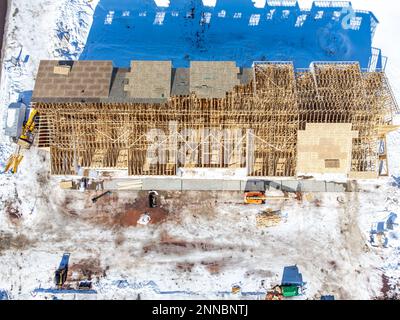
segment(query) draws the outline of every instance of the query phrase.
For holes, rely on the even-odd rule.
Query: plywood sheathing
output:
[[[301,130],[298,132],[297,149],[297,173],[305,174],[322,173],[327,173],[348,174],[351,169],[351,160],[353,139],[358,138],[358,131],[352,131],[352,123],[324,123],[320,124],[312,123],[306,123],[306,130]],[[337,163],[339,166],[333,165]]]
[[[171,61],[131,61],[131,70],[125,75],[127,82],[124,87],[124,89],[127,93],[128,97],[133,98],[146,99],[165,98],[165,99],[170,97],[171,89],[171,72],[172,66]]]
[[[240,84],[240,81],[237,75],[241,72],[234,62],[230,61],[192,61],[190,64],[190,92],[195,93],[198,98],[224,98],[227,92],[233,91],[234,87]]]
[[[372,171],[357,172],[353,171],[348,174],[348,178],[351,179],[357,180],[364,179],[374,179],[378,178],[378,172]]]
[[[107,98],[109,94],[113,66],[111,61],[64,61],[42,60],[40,63],[34,88],[32,98],[33,101],[45,98]],[[67,67],[71,67],[69,72],[55,72],[55,70],[63,70],[67,71]]]

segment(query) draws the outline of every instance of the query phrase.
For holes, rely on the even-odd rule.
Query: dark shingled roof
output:
[[[157,104],[166,102],[168,98],[132,97],[124,90],[128,82],[128,77],[131,72],[131,68],[114,68],[111,61],[67,61],[43,60],[40,63],[32,98],[32,102],[56,103],[75,102],[94,102],[117,103],[125,102],[130,103],[144,103]],[[171,96],[186,96],[190,94],[190,68],[171,68],[171,81],[170,86]],[[240,73],[236,75],[241,84],[246,84],[250,82],[253,76],[253,68],[240,69]],[[71,66],[70,72],[66,75],[54,73],[54,66]],[[143,79],[151,78],[153,70],[150,67],[146,72],[137,74],[138,80]],[[151,61],[146,65],[151,66]]]
[[[70,101],[82,99],[92,100],[102,98],[108,98],[112,76],[113,66],[111,61],[67,61],[41,60],[31,101],[47,101],[62,100],[66,99]],[[66,65],[71,66],[71,72],[67,75],[58,74],[54,73],[54,67],[59,65]]]

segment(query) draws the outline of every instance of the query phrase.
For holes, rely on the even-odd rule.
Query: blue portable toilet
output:
[[[54,281],[55,279],[55,284],[60,288],[62,287],[66,280],[67,279],[68,267],[70,255],[69,253],[64,253],[59,265],[58,269],[55,272],[55,276]]]
[[[288,266],[284,267],[284,268],[281,285],[284,286],[293,286],[291,285],[298,286],[303,286],[304,284],[301,272],[300,274],[298,268],[295,264],[295,266]]]
[[[69,263],[70,253],[64,253],[62,258],[60,262],[59,269],[63,269],[67,268]]]

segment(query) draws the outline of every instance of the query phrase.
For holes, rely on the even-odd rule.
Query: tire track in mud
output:
[[[344,194],[345,200],[343,206],[335,208],[337,212],[338,226],[338,230],[329,230],[333,233],[332,246],[321,250],[321,257],[320,261],[325,263],[314,270],[321,274],[317,277],[321,284],[316,293],[315,298],[319,300],[320,294],[331,294],[340,299],[354,299],[354,292],[345,285],[348,283],[360,282],[358,281],[347,281],[347,278],[352,277],[360,278],[360,269],[359,258],[365,247],[365,239],[358,225],[358,214],[360,206],[359,195],[357,192],[348,192]]]
[[[365,246],[365,239],[358,225],[358,214],[360,205],[358,192],[349,192],[344,195],[345,199],[345,204],[332,208],[336,212],[334,213],[337,220],[337,228],[328,230],[328,239],[322,240],[324,244],[332,241],[331,245],[326,247],[322,246],[317,234],[314,236],[304,229],[311,227],[304,223],[298,223],[296,229],[297,235],[296,240],[297,244],[296,249],[297,249],[296,256],[292,255],[292,260],[296,262],[304,272],[304,275],[308,274],[312,276],[314,282],[309,284],[313,287],[314,299],[319,299],[321,294],[331,294],[340,299],[350,299],[355,298],[352,289],[346,287],[346,283],[354,283],[354,273],[359,280],[362,281],[359,272],[360,267],[359,258],[362,253]],[[307,221],[307,214],[318,215],[324,215],[329,212],[320,208],[316,211],[302,205],[300,210],[295,213],[301,215],[300,221]],[[336,195],[325,195],[321,198],[314,200],[314,205],[320,207],[324,207],[324,202],[329,201],[331,196],[336,197]],[[310,251],[319,252],[315,260],[309,261]],[[303,280],[307,282],[307,277]],[[349,277],[351,281],[346,281]]]
[[[310,233],[304,230],[309,227],[306,223],[309,214],[314,215],[322,215],[327,214],[321,211],[324,206],[324,202],[328,199],[318,196],[308,205],[302,204],[299,211],[301,215],[301,221],[305,221],[305,223],[298,223],[296,230],[298,234],[297,240],[298,244],[297,248],[298,250],[294,259],[300,267],[300,272],[303,272],[304,280],[307,284],[308,280],[306,274],[311,275],[313,280],[310,284],[315,291],[315,299],[319,299],[321,294],[333,294],[340,298],[345,296],[341,288],[342,276],[340,268],[337,264],[336,260],[338,256],[333,246],[327,247],[321,245],[321,241],[318,234],[310,237]],[[318,256],[310,261],[310,251],[318,252]],[[334,241],[339,241],[338,237],[334,237]],[[312,207],[318,207],[317,211]],[[337,230],[331,230],[332,233]],[[306,283],[306,292],[308,286]],[[316,280],[320,280],[318,284]]]
[[[339,217],[340,221],[340,232],[341,232],[348,257],[351,262],[355,262],[359,256],[363,253],[363,249],[365,246],[365,240],[363,235],[359,227],[358,220],[358,211],[360,208],[359,192],[346,192],[345,195],[345,202],[343,210],[341,210],[341,214]],[[350,182],[354,187],[358,187],[356,182]]]
[[[345,283],[358,283],[361,287],[364,283],[366,289],[370,289],[369,280],[364,278],[363,273],[363,269],[371,266],[367,265],[363,265],[363,261],[360,261],[360,257],[369,251],[367,244],[367,240],[363,234],[359,226],[358,216],[361,208],[360,194],[358,191],[358,186],[356,181],[351,181],[351,192],[345,193],[345,201],[343,209],[340,211],[339,220],[340,232],[342,237],[343,247],[343,251],[342,256],[344,261],[347,261],[351,268],[348,268],[347,272],[343,274],[343,279]],[[359,297],[354,297],[354,292],[350,292],[354,288],[349,288],[345,290],[349,298],[361,298]],[[346,282],[345,278],[350,278],[351,281]]]

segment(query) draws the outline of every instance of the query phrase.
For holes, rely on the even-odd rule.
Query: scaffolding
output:
[[[79,167],[105,170],[116,169],[128,170],[128,175],[176,175],[178,167],[223,168],[247,168],[248,176],[296,176],[296,147],[298,130],[304,130],[306,123],[352,123],[352,129],[359,131],[359,137],[353,141],[352,162],[352,172],[377,172],[378,150],[378,126],[390,124],[392,113],[398,111],[385,75],[381,72],[361,72],[358,63],[313,63],[308,70],[295,70],[291,62],[255,62],[253,68],[253,79],[247,84],[239,84],[223,98],[199,98],[194,94],[170,97],[165,103],[75,102],[35,102],[34,107],[40,112],[38,146],[51,149],[51,174],[77,174]]]

